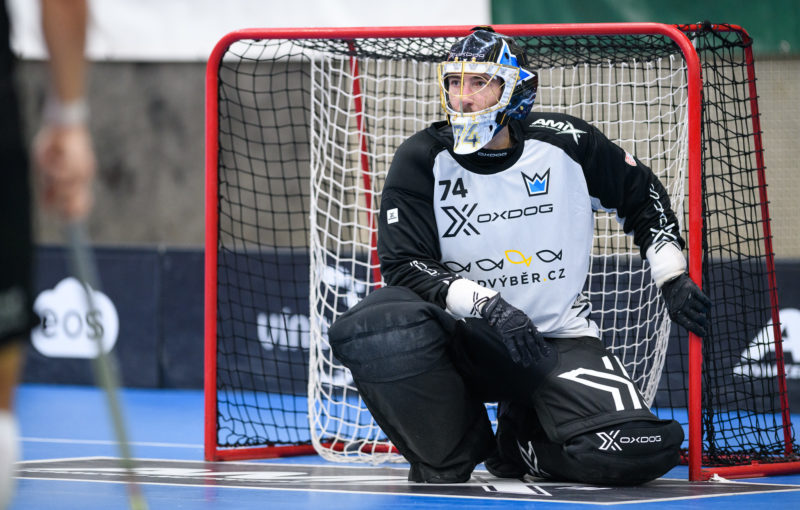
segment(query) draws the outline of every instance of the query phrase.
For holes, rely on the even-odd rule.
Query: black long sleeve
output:
[[[382,194],[378,231],[378,253],[385,282],[389,285],[399,285],[411,288],[424,299],[444,307],[449,283],[458,276],[440,263],[441,255],[439,244],[439,235],[433,208],[434,181],[431,169],[435,154],[444,148],[427,132],[423,131],[408,139],[398,150],[392,162]]]

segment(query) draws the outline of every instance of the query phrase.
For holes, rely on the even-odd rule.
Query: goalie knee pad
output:
[[[619,360],[595,338],[558,339],[552,343],[559,351],[559,365],[528,398],[502,403],[498,413],[498,448],[503,460],[534,475],[562,480],[606,484],[637,484],[654,479],[669,470],[678,462],[680,445],[683,440],[683,430],[677,422],[661,420],[651,412]],[[514,473],[514,469],[505,469],[509,473]]]
[[[575,436],[562,445],[543,440],[532,440],[519,444],[520,453],[524,463],[532,471],[536,470],[540,475],[553,479],[605,485],[638,485],[658,478],[677,465],[680,459],[680,447],[684,437],[682,426],[673,420],[635,421],[591,431]]]
[[[355,385],[377,423],[410,464],[409,477],[411,481],[433,483],[454,483],[468,480],[475,466],[484,459],[492,447],[493,435],[485,407],[469,390],[450,358],[448,347],[452,340],[455,320],[438,306],[424,301],[409,289],[401,287],[385,287],[372,293],[338,319],[329,329],[329,340],[334,354],[351,371]]]
[[[374,382],[385,382],[404,378],[423,372],[440,363],[453,330],[455,320],[441,308],[423,300],[410,289],[402,287],[384,287],[373,292],[335,321],[329,330],[329,341],[334,354],[353,374],[356,379]]]
[[[607,485],[636,485],[650,481],[663,475],[679,462],[681,445],[684,438],[683,428],[675,420],[633,421],[584,432],[570,438],[564,444],[550,441],[541,426],[532,407],[516,404],[499,408],[497,435],[499,458],[486,463],[488,469],[497,476],[518,478],[523,473],[554,480]],[[496,468],[500,461],[503,469]]]
[[[533,392],[531,401],[543,429],[550,441],[559,444],[585,431],[631,421],[658,421],[641,396],[636,384],[631,380],[619,359],[606,349],[598,339],[588,338],[561,339],[551,342],[559,351],[559,364]]]

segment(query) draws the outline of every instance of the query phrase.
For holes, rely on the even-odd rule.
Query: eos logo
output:
[[[104,352],[110,352],[117,340],[119,328],[119,321],[117,311],[112,301],[102,292],[92,290],[92,299],[95,310],[89,311],[84,288],[76,278],[68,277],[57,284],[54,289],[41,292],[34,302],[34,310],[42,319],[41,324],[33,330],[31,338],[34,346],[42,355],[49,357],[78,358],[93,358],[97,356],[97,342],[99,339]]]

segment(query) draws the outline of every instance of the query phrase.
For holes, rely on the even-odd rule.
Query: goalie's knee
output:
[[[484,406],[469,393],[464,382],[449,358],[448,347],[452,339],[455,320],[436,305],[424,301],[409,289],[398,287],[386,287],[369,294],[364,300],[340,317],[329,330],[329,340],[334,354],[350,370],[361,396],[381,429],[410,463],[409,480],[433,483],[450,483],[467,481],[474,467],[488,454],[493,442],[492,429]]]
[[[445,349],[455,323],[454,319],[438,306],[424,301],[411,290],[403,287],[386,287],[374,291],[336,320],[329,330],[329,342],[335,355],[353,374],[357,379],[374,382],[386,382],[405,378],[424,372],[439,364],[446,354]]]
[[[638,484],[648,482],[661,476],[677,465],[680,459],[680,447],[684,437],[682,427],[675,420],[660,420],[625,423],[586,433],[571,439],[565,446],[565,450],[582,466],[599,466],[599,469],[587,469],[586,480],[607,484]]]
[[[637,485],[658,478],[678,464],[680,457],[680,449],[684,436],[682,428],[675,420],[635,421],[602,428],[575,436],[562,445],[532,441],[520,446],[523,459],[528,466],[536,458],[542,475],[552,478],[587,483],[607,485]]]

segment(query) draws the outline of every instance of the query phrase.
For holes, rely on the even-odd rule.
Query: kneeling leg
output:
[[[447,347],[451,339],[455,320],[440,308],[419,298],[413,291],[400,287],[386,287],[372,293],[336,321],[329,331],[329,338],[334,354],[352,373],[355,384],[372,415],[391,441],[411,464],[409,480],[421,482],[442,483],[462,482],[468,480],[475,466],[482,461],[493,446],[492,430],[484,405],[472,396],[448,356]]]
[[[674,419],[653,421],[632,421],[581,433],[561,444],[553,443],[544,435],[517,442],[519,456],[528,473],[550,479],[604,485],[638,485],[655,479],[665,474],[679,462],[679,449],[684,437],[682,428]]]
[[[673,420],[661,420],[651,412],[617,358],[596,339],[562,339],[552,342],[559,349],[559,365],[532,394],[531,398],[502,403],[499,410],[498,423],[498,447],[504,460],[533,475],[560,480],[599,484],[632,485],[647,482],[664,474],[678,463],[680,447],[684,438],[683,428]],[[510,473],[515,473],[515,469],[505,469]]]

